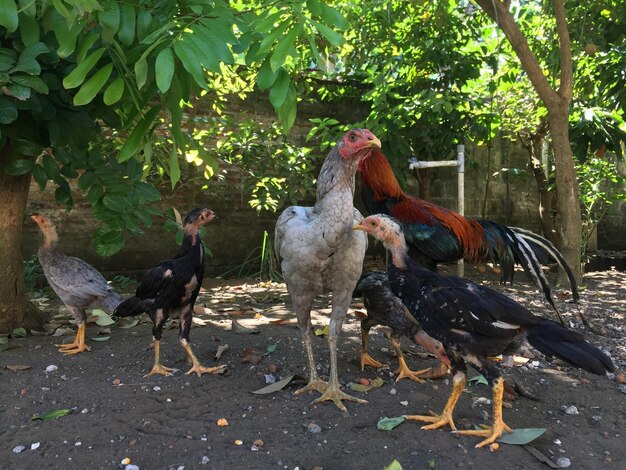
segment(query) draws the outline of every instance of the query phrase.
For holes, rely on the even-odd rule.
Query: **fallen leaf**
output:
[[[43,414],[41,415],[35,415],[31,417],[31,420],[49,420],[56,419],[60,417],[68,415],[71,413],[71,409],[58,409]]]
[[[304,378],[298,375],[291,375],[283,379],[272,384],[270,384],[260,389],[250,392],[256,394],[267,394],[276,392],[281,390],[291,383],[298,381],[304,381]]]
[[[109,315],[105,314],[104,314],[97,319],[95,323],[99,326],[107,326],[112,325],[116,323]]]
[[[395,459],[387,466],[383,468],[385,469],[382,470],[402,470],[402,467],[400,463]]]
[[[75,334],[74,330],[70,328],[63,327],[57,328],[52,336],[57,337],[73,334]]]
[[[477,384],[488,385],[487,379],[482,375],[478,375],[473,377],[467,381],[471,384]]]
[[[556,469],[561,468],[554,463],[551,459],[534,447],[525,445],[524,448],[525,449],[538,460],[543,463],[547,464],[551,468]]]
[[[6,336],[0,336],[0,344],[8,344],[9,340],[10,339]]]
[[[248,355],[243,356],[241,362],[244,363],[250,363],[254,365],[258,364],[261,361],[262,357],[261,355],[252,354],[248,354]]]
[[[322,328],[316,328],[314,332],[316,336],[325,336],[329,335],[329,326],[327,325]]]
[[[367,385],[359,383],[350,382],[348,385],[352,390],[359,392],[367,392],[372,389],[380,387],[384,384],[384,380],[382,378],[378,377],[369,382]]]
[[[386,417],[380,419],[377,424],[377,429],[384,431],[389,431],[393,429],[405,421],[405,417],[403,415],[398,417],[394,417],[390,418]]]
[[[33,329],[32,329],[29,331],[31,335],[36,336],[45,336],[49,334],[44,331],[41,331]]]
[[[121,329],[127,329],[135,327],[139,322],[139,320],[137,319],[130,320],[126,319],[121,319],[118,323],[117,327]]]
[[[277,344],[269,344],[267,347],[266,352],[262,355],[268,355],[276,351],[277,349]]]
[[[98,330],[98,335],[110,335],[111,333],[111,329],[107,327],[106,327]]]
[[[232,319],[232,328],[231,326],[232,331],[236,333],[237,334],[256,334],[260,333],[260,330],[253,328],[246,327],[240,324],[234,319]]]
[[[90,338],[95,341],[102,342],[107,341],[112,337],[108,336],[98,336]]]
[[[354,312],[355,316],[359,319],[364,319],[368,317],[367,312],[363,310],[357,309],[355,309]]]
[[[32,369],[32,366],[28,365],[6,365],[5,367],[10,370],[15,372],[20,371]]]
[[[234,316],[239,317],[246,315],[250,311],[241,310],[231,310],[233,311],[229,311],[226,313],[230,316]]]
[[[505,433],[496,441],[501,443],[515,445],[524,445],[534,440],[543,434],[547,430],[544,428],[524,428],[520,429],[515,429],[510,433]]]
[[[100,309],[97,308],[92,310],[92,315],[100,317],[103,316],[109,316],[106,312],[101,309]]]
[[[20,338],[24,338],[27,336],[27,332],[26,329],[22,328],[17,328],[13,330],[12,335],[13,337]]]
[[[229,348],[228,344],[224,344],[218,346],[216,353],[214,357],[214,360],[218,360],[221,359],[222,356],[225,351]]]
[[[275,324],[294,323],[295,323],[295,319],[293,318],[279,318],[281,319],[270,320],[270,322],[268,323]]]

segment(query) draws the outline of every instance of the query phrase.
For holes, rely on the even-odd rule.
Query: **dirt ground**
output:
[[[144,314],[137,325],[87,326],[87,341],[94,351],[74,356],[61,356],[53,344],[72,339],[71,333],[59,339],[48,335],[9,339],[0,355],[0,468],[7,469],[78,468],[123,468],[126,457],[140,469],[253,469],[262,468],[305,469],[383,469],[395,460],[405,469],[521,469],[548,468],[536,455],[579,469],[626,469],[626,387],[607,377],[599,377],[538,357],[507,372],[507,376],[542,401],[520,397],[504,410],[505,421],[513,428],[547,428],[546,432],[527,446],[503,445],[496,452],[473,448],[479,438],[453,435],[448,429],[424,431],[414,422],[405,422],[388,432],[376,429],[380,418],[442,410],[451,386],[446,378],[421,384],[406,380],[396,383],[389,369],[360,371],[358,364],[360,299],[356,299],[346,319],[339,346],[340,379],[343,384],[381,377],[385,384],[366,393],[347,391],[368,400],[367,404],[347,403],[348,413],[343,415],[333,404],[308,405],[317,395],[293,396],[301,381],[264,396],[250,393],[292,374],[307,376],[302,344],[284,285],[246,280],[205,280],[190,340],[204,365],[227,364],[227,374],[196,377],[183,374],[189,367],[177,339],[177,323],[165,332],[161,350],[163,364],[181,369],[172,377],[143,377],[152,365],[151,324]],[[609,353],[620,370],[626,368],[626,273],[609,271],[586,274],[581,307],[597,332],[584,331],[588,339]],[[481,397],[491,398],[486,385],[470,385],[462,396],[454,416],[460,429],[487,422],[492,409]],[[512,287],[499,287],[493,274],[484,275],[467,266],[466,276],[502,290],[542,315],[551,315],[540,295],[528,283],[518,282]],[[370,349],[373,356],[395,368],[396,361],[381,327],[371,332]],[[566,291],[559,291],[559,305],[574,328],[584,329]],[[329,357],[324,336],[314,338],[320,374],[328,374]],[[320,297],[312,317],[315,327],[326,325],[329,297]],[[50,420],[31,420],[33,416],[60,409],[71,409],[71,414]],[[406,356],[413,369],[436,365],[435,359]],[[71,325],[62,314],[48,325],[49,333]],[[58,316],[59,302],[51,293],[44,293],[51,300],[40,305]],[[214,359],[218,347],[228,345],[219,362]],[[233,331],[233,322],[256,331]],[[404,346],[411,352],[419,350],[405,339]],[[99,343],[91,338],[98,336],[111,337]],[[216,424],[223,417],[229,425]]]

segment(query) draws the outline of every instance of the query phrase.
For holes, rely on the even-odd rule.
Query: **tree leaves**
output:
[[[161,50],[156,57],[155,66],[155,75],[157,86],[162,93],[166,93],[170,87],[175,68],[174,57],[171,47],[168,47]]]
[[[17,8],[16,4],[14,0],[0,0],[0,25],[6,28],[9,33],[16,31],[18,24],[18,17]]]
[[[31,417],[31,420],[50,420],[59,418],[71,414],[71,409],[58,409],[39,415],[35,415]]]
[[[87,57],[71,72],[63,79],[63,86],[67,89],[71,89],[80,86],[83,82],[88,74],[102,56],[106,48],[99,48],[93,52]]]
[[[6,173],[10,175],[17,176],[25,174],[31,171],[34,164],[31,160],[17,159],[12,161],[7,165],[5,169]]]

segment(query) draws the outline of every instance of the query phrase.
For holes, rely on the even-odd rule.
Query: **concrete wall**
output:
[[[205,242],[214,255],[207,260],[207,275],[217,276],[242,264],[253,252],[258,256],[265,230],[273,236],[274,223],[278,215],[266,212],[259,214],[249,207],[241,191],[242,176],[237,169],[228,165],[222,165],[220,177],[211,179],[207,189],[185,185],[173,192],[164,187],[161,208],[175,207],[183,214],[192,207],[205,206],[215,211],[218,218],[208,225]],[[538,231],[536,183],[531,175],[515,176],[505,173],[493,174],[503,168],[526,168],[527,156],[523,149],[503,139],[494,141],[490,155],[485,147],[466,146],[466,216],[481,217]],[[60,247],[64,252],[84,259],[106,273],[139,274],[162,259],[172,256],[177,250],[172,233],[162,229],[163,220],[154,220],[154,226],[142,237],[129,238],[123,250],[110,258],[97,257],[91,237],[97,226],[91,215],[89,204],[76,193],[75,208],[69,213],[55,204],[52,187],[41,193],[33,183],[27,214],[41,212],[51,216],[57,224],[60,237]],[[310,127],[309,118],[321,116],[335,117],[343,122],[353,122],[364,118],[364,111],[354,104],[329,106],[302,104],[299,109],[299,115],[290,137],[294,143],[302,144]],[[613,208],[599,229],[599,249],[626,250],[626,239],[622,232],[626,219],[626,205],[622,204]],[[451,168],[431,170],[431,194],[434,202],[456,210],[457,196],[456,170]],[[235,115],[240,114],[268,123],[274,120],[274,113],[264,96],[255,96],[245,102],[233,102],[228,111]],[[28,259],[37,249],[41,238],[35,223],[26,218],[23,251],[24,257]],[[417,180],[406,172],[407,191],[417,195]],[[482,213],[488,174],[489,178],[485,214]],[[363,211],[357,195],[356,205]],[[325,156],[319,154],[320,164]],[[238,275],[236,269],[230,275]]]

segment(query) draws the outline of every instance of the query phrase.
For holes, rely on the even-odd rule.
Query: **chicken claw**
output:
[[[407,420],[412,420],[428,422],[433,423],[431,424],[422,426],[421,429],[425,430],[429,430],[438,429],[445,426],[445,425],[449,425],[452,430],[455,431],[456,427],[452,417],[452,413],[445,410],[441,415],[432,414],[434,416],[422,415],[406,415],[403,417]]]
[[[488,437],[475,446],[476,448],[480,448],[491,444],[501,437],[505,431],[510,433],[513,430],[501,420],[499,420],[492,426],[480,425],[484,428],[480,430],[468,430],[456,431],[456,434],[462,435]]]
[[[347,412],[347,408],[343,404],[341,400],[346,400],[351,401],[362,404],[367,403],[367,400],[357,398],[347,394],[339,389],[338,387],[333,387],[329,384],[326,390],[322,395],[322,396],[313,401],[311,404],[317,404],[323,401],[330,400],[343,412]]]
[[[399,365],[398,369],[393,373],[397,375],[396,379],[396,383],[405,378],[408,378],[418,383],[425,383],[419,376],[425,374],[431,370],[430,368],[424,369],[417,371],[412,371],[408,366],[403,356],[398,356]]]
[[[360,363],[362,372],[365,368],[365,366],[369,366],[377,369],[386,367],[385,365],[376,360],[366,352],[362,352],[360,358]]]
[[[213,367],[205,367],[199,362],[194,364],[190,370],[186,372],[186,375],[191,375],[195,373],[200,377],[201,375],[206,373],[209,374],[221,374],[225,373],[227,369],[227,365],[221,365]]]
[[[173,376],[173,371],[177,370],[176,369],[167,367],[159,363],[158,363],[153,366],[153,367],[149,373],[145,375],[145,377],[149,377],[155,375]]]
[[[298,395],[302,394],[311,390],[315,390],[322,394],[326,391],[328,387],[328,383],[321,379],[317,378],[309,381],[307,385],[295,391],[293,395]]]

